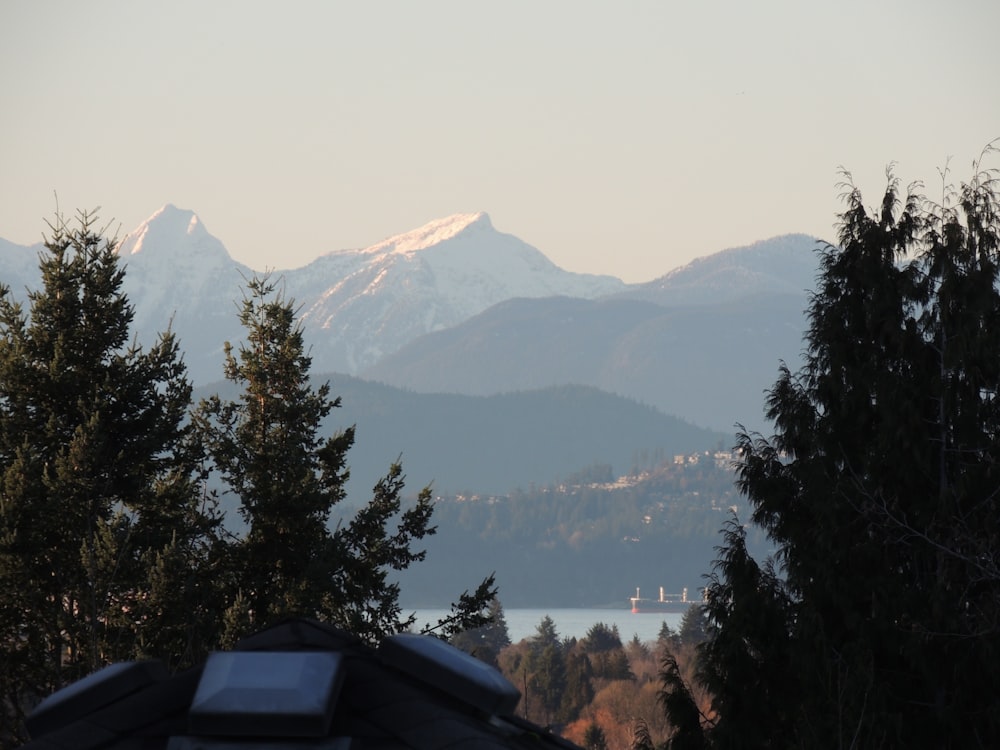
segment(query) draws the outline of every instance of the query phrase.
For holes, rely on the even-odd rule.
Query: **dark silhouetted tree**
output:
[[[777,570],[759,567],[746,555],[741,534],[730,528],[708,596],[714,634],[703,650],[707,686],[716,697],[719,722],[712,735],[715,746],[906,747],[990,747],[1000,738],[1000,715],[996,710],[1000,664],[1000,563],[998,552],[1000,465],[1000,278],[1000,210],[995,173],[976,164],[971,181],[952,191],[946,184],[940,203],[927,202],[913,185],[904,196],[891,170],[881,204],[870,211],[848,179],[837,247],[825,247],[817,289],[810,304],[804,366],[795,374],[785,367],[767,399],[767,413],[776,430],[771,439],[741,433],[738,485],[753,506],[753,521],[763,527],[776,548]],[[771,725],[754,745],[762,719]]]
[[[484,624],[467,628],[453,635],[450,640],[452,644],[485,662],[495,667],[499,667],[498,657],[502,650],[512,644],[510,638],[503,609],[499,599],[494,598],[490,603],[486,616],[489,620]],[[454,622],[449,619],[445,624],[450,625]],[[488,585],[493,585],[491,576]]]
[[[666,744],[667,750],[700,750],[709,746],[705,733],[702,716],[688,686],[681,675],[679,666],[675,656],[668,650],[663,659],[660,675],[662,687],[658,697],[672,727],[672,733]],[[650,746],[651,742],[642,745]]]
[[[124,276],[112,243],[94,228],[94,215],[82,211],[73,227],[58,216],[40,257],[41,289],[29,292],[27,312],[0,288],[0,664],[0,710],[5,734],[21,738],[22,710],[45,695],[114,660],[156,656],[175,667],[189,664],[210,648],[215,617],[209,562],[218,520],[202,492],[198,469],[201,457],[187,421],[191,391],[174,337],[166,332],[146,351],[128,340],[134,311],[121,289]]]
[[[618,629],[616,625],[610,627],[601,621],[591,626],[587,631],[584,642],[584,647],[588,653],[595,653],[614,650],[622,648],[622,643]]]
[[[607,740],[603,729],[595,722],[591,722],[585,731],[583,745],[586,750],[608,750]]]
[[[536,629],[536,635],[529,640],[529,649],[524,669],[528,675],[528,684],[531,694],[530,699],[534,710],[542,723],[550,725],[560,720],[563,695],[567,681],[565,657],[564,650],[552,618],[546,615],[540,622]]]
[[[352,426],[327,438],[321,434],[322,422],[341,402],[331,397],[328,382],[314,387],[309,378],[310,362],[292,300],[285,299],[269,277],[250,279],[239,315],[247,337],[237,350],[226,344],[225,376],[243,390],[235,401],[227,401],[216,395],[202,402],[195,418],[218,473],[240,502],[240,510],[249,530],[233,546],[229,573],[233,597],[226,639],[289,615],[305,615],[331,621],[371,640],[410,627],[414,616],[403,617],[398,603],[399,585],[388,577],[425,557],[414,545],[433,532],[430,488],[424,488],[410,507],[403,509],[404,476],[400,462],[394,463],[374,487],[371,499],[350,518],[336,518],[332,513],[345,496],[344,484],[348,477],[347,455],[356,435]],[[445,635],[486,621],[485,610],[496,593],[490,578],[471,595],[464,594],[456,606],[456,616]]]

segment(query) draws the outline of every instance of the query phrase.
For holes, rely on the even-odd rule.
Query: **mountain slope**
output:
[[[297,304],[311,349],[314,369],[354,373],[423,334],[455,325],[501,301],[515,297],[569,295],[589,298],[625,290],[625,283],[613,277],[568,272],[551,263],[540,251],[511,235],[496,231],[486,213],[452,215],[361,249],[329,252],[302,268],[272,272],[272,277]],[[222,375],[224,341],[238,342],[243,334],[236,317],[242,291],[253,270],[233,260],[221,242],[209,233],[196,213],[166,204],[122,239],[118,251],[126,267],[125,291],[135,307],[135,329],[139,342],[148,346],[168,325],[179,337],[192,378],[198,383],[209,382]],[[5,242],[0,248],[5,280],[22,299],[24,287],[38,286],[37,252]]]
[[[454,215],[359,250],[342,250],[323,255],[305,267],[271,273],[286,295],[296,301],[311,349],[314,369],[355,372],[424,333],[457,324],[495,303],[515,296],[536,297],[558,294],[592,297],[623,290],[627,285],[612,277],[570,273],[552,264],[541,252],[511,235],[498,232],[484,213]],[[192,378],[199,383],[215,380],[222,374],[224,341],[238,342],[243,334],[236,317],[242,291],[253,270],[233,260],[221,242],[209,233],[195,213],[167,204],[123,238],[117,250],[126,266],[125,291],[135,307],[135,329],[139,342],[148,346],[168,325],[179,337]],[[0,248],[5,280],[22,299],[24,287],[38,285],[37,253],[8,243]]]
[[[626,395],[697,424],[730,431],[734,422],[762,427],[762,393],[775,379],[779,359],[796,362],[800,349],[806,293],[816,272],[815,240],[797,234],[703,257],[648,284],[629,286],[615,278],[569,273],[553,265],[537,249],[494,229],[486,213],[453,215],[362,249],[330,252],[304,267],[271,275],[300,309],[315,372],[352,372],[411,390],[485,395],[575,383]],[[224,343],[243,341],[237,315],[245,280],[254,272],[234,260],[194,213],[167,205],[123,239],[119,251],[126,266],[125,290],[135,307],[135,330],[139,344],[148,345],[170,325],[178,336],[194,383],[214,382],[222,375]],[[22,300],[24,287],[38,287],[37,250],[0,244],[4,280]]]
[[[691,422],[729,432],[735,423],[763,430],[763,393],[776,379],[780,360],[795,365],[801,352],[808,290],[816,271],[815,239],[800,235],[789,235],[699,259],[654,281],[599,300],[568,299],[508,300],[453,328],[417,339],[364,371],[362,376],[418,391],[486,394],[572,382],[635,398]]]
[[[233,260],[221,242],[207,231],[197,215],[168,204],[159,210],[123,239],[117,248],[126,271],[123,289],[135,307],[134,327],[141,342],[148,345],[158,332],[166,330],[168,326],[178,335],[189,371],[196,381],[222,377],[225,341],[237,341],[243,334],[237,318],[237,304],[242,298],[244,279],[250,278],[253,272],[250,268]]]
[[[308,331],[313,332],[315,366],[354,374],[422,334],[451,327],[497,303],[513,297],[541,297],[560,294],[591,298],[624,289],[626,284],[612,277],[570,273],[555,266],[541,252],[511,235],[495,231],[486,213],[449,216],[359,251],[341,251],[325,255],[304,268],[285,274],[291,288],[305,292],[302,318]]]
[[[821,244],[819,240],[804,234],[790,234],[759,241],[746,246],[727,249],[695,260],[649,282],[633,285],[618,296],[647,301],[669,306],[715,304],[772,294],[805,296],[813,287],[818,269],[816,249]]]
[[[323,424],[326,434],[356,423],[356,444],[347,457],[351,472],[348,502],[361,500],[395,459],[402,457],[408,490],[414,493],[431,482],[435,491],[498,494],[553,483],[596,464],[610,464],[616,473],[626,473],[645,455],[647,461],[729,444],[725,435],[688,424],[633,401],[588,387],[566,386],[485,397],[439,394],[419,394],[343,375],[315,375],[314,382],[330,381],[333,394],[342,397],[342,404]],[[216,392],[232,399],[236,390],[227,382],[199,388],[197,398]]]
[[[450,392],[482,395],[568,383],[590,385],[612,393],[623,394],[693,423],[732,433],[734,422],[762,428],[763,392],[776,379],[779,360],[797,361],[804,327],[801,297],[790,295],[772,295],[736,303],[671,308],[624,299],[585,300],[562,298],[507,301],[453,329],[423,336],[364,372],[363,377],[423,392]]]

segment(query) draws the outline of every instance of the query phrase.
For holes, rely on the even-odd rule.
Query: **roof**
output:
[[[45,698],[26,721],[32,740],[24,750],[275,750],[289,747],[337,750],[471,748],[533,748],[537,750],[576,749],[570,742],[513,715],[521,694],[494,668],[431,636],[398,634],[385,639],[376,650],[347,632],[313,620],[297,619],[279,624],[241,641],[233,651],[212,653],[202,665],[171,676],[160,661],[138,661],[111,665]]]

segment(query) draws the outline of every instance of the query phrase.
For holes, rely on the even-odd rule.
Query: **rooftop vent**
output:
[[[167,677],[168,673],[164,664],[157,660],[114,663],[54,693],[42,701],[26,719],[26,726],[32,738],[36,739],[72,723],[88,714]]]
[[[322,737],[328,733],[343,677],[342,660],[340,653],[295,651],[291,652],[214,652],[208,658],[189,712],[189,732],[196,735],[255,736],[262,737]]]
[[[380,645],[379,651],[384,663],[437,688],[488,716],[513,714],[521,696],[517,688],[492,667],[443,641],[431,636],[402,633],[386,638]]]

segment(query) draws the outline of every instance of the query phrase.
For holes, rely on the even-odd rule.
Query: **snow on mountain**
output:
[[[699,258],[652,281],[632,287],[624,294],[630,298],[671,305],[692,305],[733,301],[758,295],[785,294],[803,296],[813,288],[818,268],[818,258],[815,251],[820,242],[816,238],[801,234],[788,234],[756,242],[747,246],[732,248]]]
[[[242,333],[236,315],[236,302],[241,299],[244,280],[252,275],[252,270],[232,259],[220,241],[208,232],[200,218],[192,211],[168,204],[158,210],[122,239],[117,249],[126,271],[123,288],[135,309],[134,326],[141,344],[149,346],[158,334],[170,328],[178,337],[191,376],[198,382],[221,379],[223,371],[223,348],[225,341],[238,341]]]
[[[306,266],[271,274],[299,309],[316,372],[355,373],[422,334],[453,326],[497,303],[515,297],[570,296],[592,298],[627,288],[618,278],[572,273],[558,268],[539,251],[511,235],[498,232],[484,212],[446,217],[362,249],[329,252]],[[198,384],[222,378],[224,342],[242,342],[244,333],[237,319],[237,306],[253,270],[233,260],[221,242],[209,232],[196,213],[167,204],[120,240],[117,251],[126,269],[124,289],[135,309],[134,327],[140,344],[149,345],[168,327],[178,335],[192,379]],[[20,269],[28,255],[36,268],[37,254],[9,252],[0,247],[5,268]],[[26,283],[37,287],[37,275]]]
[[[124,237],[118,245],[117,252],[131,273],[153,274],[169,271],[171,275],[178,270],[191,270],[203,273],[232,271],[237,268],[244,269],[248,268],[234,261],[220,241],[208,232],[199,217],[192,211],[166,204]]]
[[[760,393],[771,383],[778,358],[792,361],[800,347],[804,298],[817,270],[816,239],[793,234],[703,257],[648,284],[628,285],[616,278],[566,272],[519,238],[497,231],[485,212],[446,217],[361,249],[329,252],[303,267],[271,274],[300,312],[315,372],[358,374],[418,391],[493,392],[575,381],[634,397],[699,423],[717,424],[760,407]],[[223,377],[223,343],[245,340],[236,315],[252,270],[235,261],[193,212],[166,205],[124,238],[117,249],[126,267],[125,290],[135,309],[134,329],[139,343],[148,347],[168,326],[177,334],[193,382],[206,385]],[[0,241],[0,277],[21,300],[25,287],[38,288],[38,250]],[[739,378],[730,369],[734,358],[741,363]]]
[[[787,235],[702,257],[649,283],[633,285],[623,292],[598,299],[510,299],[447,329],[414,340],[361,372],[362,377],[417,392],[446,392],[480,396],[541,388],[572,382],[631,397],[694,423],[728,430],[736,420],[755,429],[767,429],[762,419],[761,396],[773,383],[780,360],[794,367],[802,348],[802,333],[808,325],[803,313],[818,270],[817,240],[804,235]]]
[[[415,230],[389,238],[362,250],[330,252],[302,269],[286,273],[290,288],[310,292],[304,297],[303,318],[307,330],[312,332],[314,364],[318,367],[356,373],[420,335],[457,324],[499,302],[516,297],[570,296],[592,298],[623,290],[627,285],[615,277],[572,273],[559,268],[537,250],[514,236],[496,231],[486,213],[456,215],[433,221]],[[318,285],[333,282],[323,290]]]
[[[483,212],[468,214],[458,214],[432,221],[417,229],[391,237],[364,250],[365,253],[378,254],[387,251],[403,254],[410,254],[431,247],[451,238],[479,222],[482,229],[491,229],[492,225],[487,214]]]

